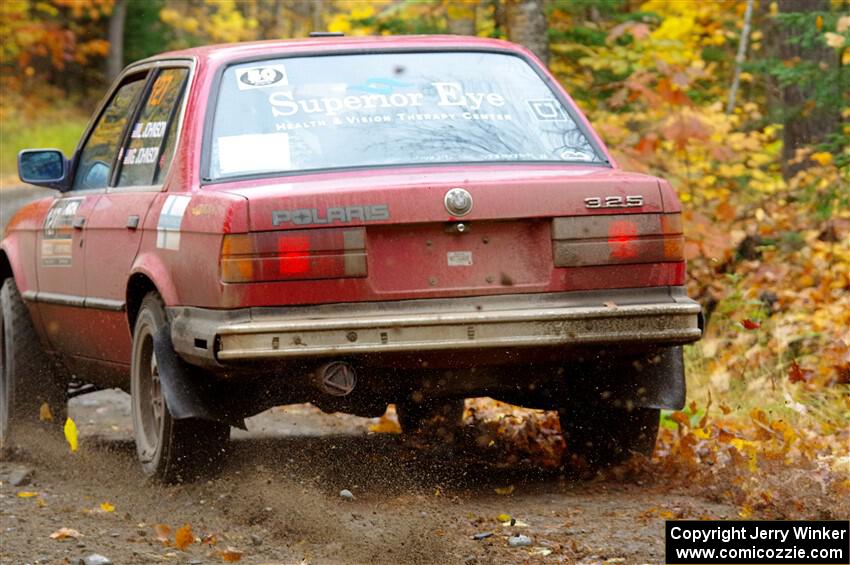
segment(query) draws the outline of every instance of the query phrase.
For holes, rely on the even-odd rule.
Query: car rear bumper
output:
[[[169,308],[174,347],[186,361],[203,366],[231,365],[249,361],[352,356],[375,354],[497,348],[560,347],[573,345],[644,344],[677,345],[699,340],[702,333],[701,308],[679,287],[657,287],[645,289],[622,289],[605,291],[529,294],[326,305],[288,308],[250,308],[234,310],[217,310],[183,307]]]

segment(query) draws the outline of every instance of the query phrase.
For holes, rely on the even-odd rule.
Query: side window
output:
[[[174,68],[161,71],[154,82],[144,104],[132,128],[128,144],[123,156],[118,182],[118,186],[144,186],[154,184],[165,178],[174,150],[174,142],[178,126],[176,120],[188,71],[184,68]]]
[[[119,88],[104,111],[82,150],[77,166],[72,190],[104,188],[108,185],[116,155],[121,145],[126,125],[131,118],[134,102],[145,83],[145,76],[139,76]]]

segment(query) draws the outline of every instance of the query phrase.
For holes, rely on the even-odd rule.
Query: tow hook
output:
[[[341,397],[348,396],[354,389],[356,385],[356,374],[354,369],[349,363],[338,361],[334,361],[322,365],[317,368],[313,374],[313,384],[321,391],[332,396]]]

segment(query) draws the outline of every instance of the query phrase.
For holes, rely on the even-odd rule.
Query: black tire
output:
[[[46,422],[57,427],[63,425],[67,411],[67,383],[43,349],[32,322],[29,312],[20,295],[14,279],[7,278],[0,289],[0,454],[16,445],[15,431],[25,424],[40,422],[42,407],[46,402],[53,422]]]
[[[409,399],[396,403],[396,410],[400,426],[404,434],[430,430],[444,428],[450,431],[456,429],[461,426],[465,405],[463,398],[453,398],[449,399],[434,399],[419,403]]]
[[[159,382],[159,375],[153,345],[153,336],[167,323],[163,302],[157,293],[149,293],[143,300],[135,323],[133,335],[131,369],[131,398],[132,416],[137,455],[145,475],[159,481],[169,483],[187,481],[212,474],[218,469],[229,440],[230,428],[227,424],[198,419],[172,419]]]
[[[651,456],[654,448],[659,426],[660,410],[649,408],[635,408],[628,409],[600,403],[576,401],[559,411],[561,428],[566,444],[566,463],[573,467],[593,470],[619,464],[636,454]]]

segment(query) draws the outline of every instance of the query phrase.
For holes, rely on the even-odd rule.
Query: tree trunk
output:
[[[323,15],[323,10],[324,8],[322,0],[313,0],[311,7],[311,15],[312,31],[325,31],[325,27]]]
[[[547,37],[548,25],[543,0],[506,0],[506,16],[509,40],[523,45],[536,54],[544,63],[548,64],[549,54],[548,35]]]
[[[115,0],[109,21],[108,30],[109,51],[107,58],[106,73],[107,79],[111,82],[119,75],[124,65],[123,59],[124,55],[124,32],[126,16],[126,0]]]
[[[447,25],[448,33],[456,35],[467,35],[472,36],[476,35],[476,11],[477,1],[463,0],[465,1],[455,1],[449,2],[447,9]]]
[[[822,141],[832,131],[840,119],[836,108],[817,108],[814,103],[815,84],[796,84],[780,88],[781,101],[786,115],[784,121],[782,167],[783,176],[787,180],[791,178],[798,172],[811,165],[807,162],[793,163],[797,150]],[[835,54],[833,50],[824,45],[815,45],[804,48],[792,41],[800,32],[788,25],[776,25],[776,37],[778,58],[783,61],[797,60],[831,66],[835,64]],[[779,0],[778,6],[781,13],[808,12],[819,11],[828,12],[830,8],[830,0]]]
[[[749,38],[751,22],[754,0],[747,0],[745,15],[736,58],[733,79],[728,98],[726,109],[726,115],[731,114],[734,110],[736,102],[737,92],[739,87],[742,68],[746,58],[747,47]]]

